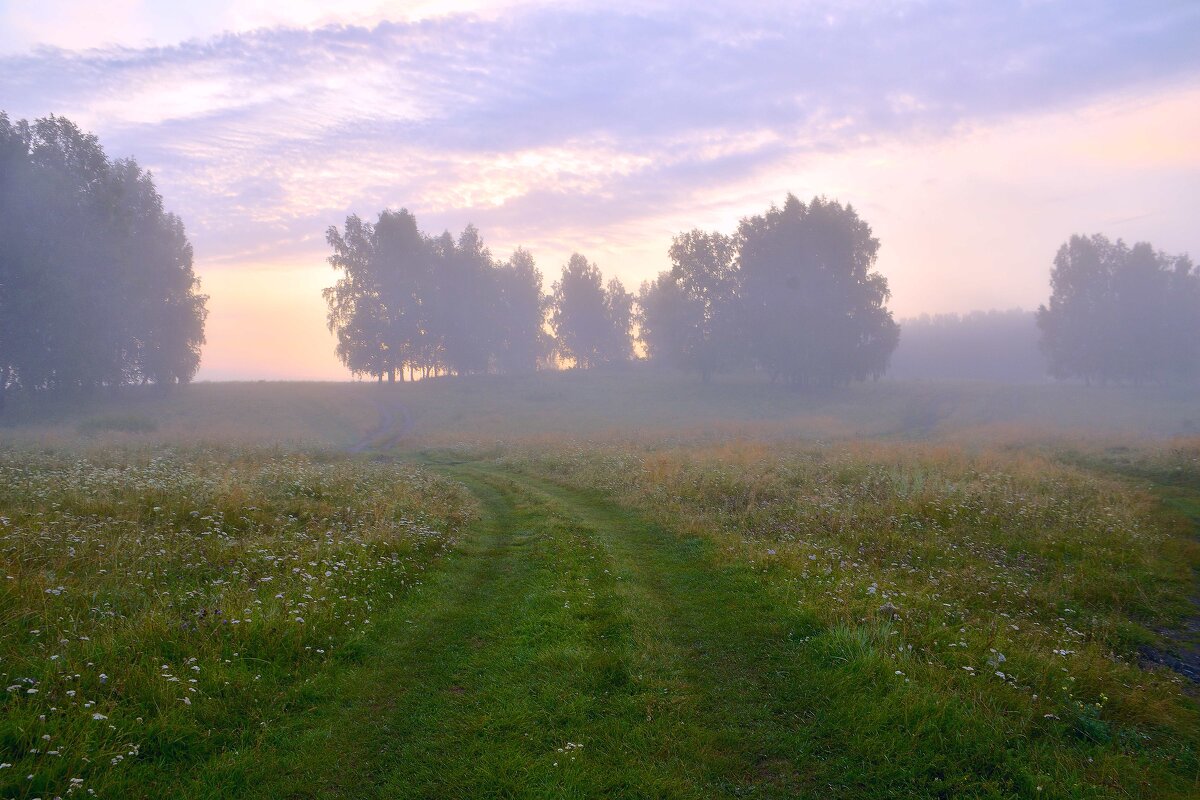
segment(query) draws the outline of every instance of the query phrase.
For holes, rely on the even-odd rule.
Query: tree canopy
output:
[[[326,235],[333,254],[327,260],[342,277],[323,292],[329,309],[328,324],[337,337],[336,354],[352,373],[393,381],[407,369],[410,377],[444,373],[517,372],[534,370],[549,356],[549,344],[544,328],[546,305],[541,276],[529,252],[518,249],[506,263],[496,263],[475,227],[468,225],[457,238],[446,232],[433,238],[421,232],[410,211],[384,211],[373,224],[353,215],[347,218],[343,231],[332,225]]]
[[[695,230],[676,236],[668,252],[673,269],[663,273],[652,283],[643,284],[640,294],[640,313],[641,337],[650,358],[675,367],[698,372],[706,382],[712,374],[733,366],[740,356],[739,307],[740,275],[737,268],[737,243],[735,238],[718,233]]]
[[[1200,274],[1186,255],[1170,256],[1144,242],[1130,247],[1120,240],[1113,242],[1102,235],[1074,236],[1058,250],[1051,272],[1052,293],[1048,304],[1038,308],[1037,322],[1041,332],[1041,346],[1048,359],[1051,374],[1058,378],[1081,378],[1087,381],[1135,383],[1193,380],[1200,374]]]
[[[193,271],[193,253],[180,218],[166,211],[150,175],[132,159],[109,160],[96,137],[61,116],[14,122],[0,112],[0,394],[14,386],[30,390],[84,388],[139,383],[166,384],[188,382],[198,369],[206,315],[205,300]]]
[[[674,268],[641,288],[641,335],[650,357],[707,375],[738,363],[755,362],[772,375],[797,384],[835,384],[881,376],[898,341],[899,329],[885,305],[889,295],[886,279],[873,269],[880,244],[852,207],[818,197],[806,205],[790,194],[782,208],[773,207],[764,214],[743,219],[734,237],[696,230],[677,236],[669,252]]]
[[[563,267],[560,279],[554,283],[551,306],[552,322],[561,354],[573,360],[577,366],[585,368],[627,361],[633,356],[632,324],[634,299],[617,278],[613,278],[605,285],[599,268],[576,252]]]

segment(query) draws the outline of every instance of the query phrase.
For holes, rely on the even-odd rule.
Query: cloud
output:
[[[1181,3],[770,3],[744,9],[730,2],[689,9],[668,5],[577,4],[551,9],[521,3],[485,14],[394,17],[387,3],[365,2],[351,17],[371,24],[260,28],[258,24],[327,22],[326,12],[311,3],[282,18],[257,5],[221,16],[236,31],[167,44],[77,50],[43,47],[0,58],[0,98],[11,116],[66,115],[99,134],[111,155],[134,155],[153,170],[169,205],[186,221],[200,257],[214,264],[310,257],[322,250],[322,230],[353,210],[369,215],[385,206],[408,205],[431,227],[475,221],[484,231],[549,239],[649,219],[799,158],[945,134],[974,126],[1187,80],[1200,73],[1200,5]]]

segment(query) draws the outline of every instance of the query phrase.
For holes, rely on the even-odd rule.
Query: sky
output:
[[[674,234],[697,227],[732,232],[741,218],[796,196],[825,195],[853,205],[882,241],[877,267],[889,280],[896,317],[987,308],[1034,308],[1049,296],[1048,274],[1056,248],[1073,233],[1100,233],[1200,257],[1200,1],[826,2],[532,2],[232,1],[0,0],[0,109],[16,119],[62,114],[98,136],[110,157],[134,157],[152,172],[167,207],[184,219],[210,310],[199,379],[343,379],[319,290],[335,281],[323,234],[353,213],[372,219],[384,208],[408,208],[431,234],[475,223],[495,256],[525,245],[550,283],[574,250],[633,288],[668,267],[667,250]]]

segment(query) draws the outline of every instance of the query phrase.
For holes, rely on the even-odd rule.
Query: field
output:
[[[699,380],[631,372],[433,380],[416,384],[199,384],[165,396],[148,393],[35,403],[17,398],[0,422],[0,670],[6,690],[0,732],[0,797],[1146,797],[1195,797],[1200,791],[1196,570],[1200,563],[1200,400],[1184,390],[882,382],[813,396],[750,378]]]

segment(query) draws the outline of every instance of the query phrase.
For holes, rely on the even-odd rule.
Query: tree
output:
[[[631,331],[634,318],[634,296],[625,289],[619,278],[613,277],[607,283],[604,297],[607,326],[605,330],[606,336],[601,359],[607,363],[623,363],[633,359],[633,340]]]
[[[496,264],[475,227],[469,224],[456,239],[448,231],[432,238],[422,233],[410,211],[381,211],[377,223],[365,223],[356,215],[347,217],[344,232],[331,225],[326,238],[333,252],[327,261],[342,277],[323,292],[329,308],[328,325],[337,337],[336,355],[356,375],[369,375],[388,382],[420,370],[423,376],[445,372],[467,374],[495,369],[503,372],[535,369],[546,353],[547,343],[543,328],[546,305],[540,277],[528,252],[518,250],[507,265]]]
[[[497,368],[500,372],[515,373],[533,372],[549,355],[550,343],[544,327],[548,301],[542,290],[543,278],[528,250],[518,248],[507,262],[496,267],[498,339],[496,351]]]
[[[683,369],[689,368],[690,335],[694,328],[696,316],[694,307],[670,272],[661,272],[653,282],[642,282],[637,302],[638,310],[637,320],[640,340],[644,345],[648,359],[652,364]]]
[[[205,300],[193,271],[193,252],[180,219],[166,210],[150,176],[133,159],[109,160],[96,138],[60,116],[14,123],[0,112],[0,395],[13,385],[33,391],[120,385],[139,382],[163,385],[188,382],[198,369],[206,315]]]
[[[676,236],[669,251],[673,267],[670,272],[661,274],[654,284],[647,287],[641,322],[649,332],[649,339],[643,334],[651,358],[660,357],[675,366],[699,372],[705,382],[714,373],[730,366],[738,356],[739,333],[736,321],[739,277],[736,242],[733,238],[716,232],[709,233],[695,230]]]
[[[954,313],[930,315],[926,314],[900,322],[903,335],[889,366],[888,376],[904,380],[963,380],[1017,383],[1033,383],[1046,380],[1045,363],[1038,346],[1038,331],[1035,312],[1012,309],[976,311],[961,315]]]
[[[426,345],[427,322],[422,301],[433,279],[429,243],[419,230],[414,216],[403,208],[400,212],[382,211],[374,228],[374,245],[370,251],[374,259],[374,281],[377,293],[379,334],[375,345],[381,349],[380,363],[390,383],[399,374],[402,380],[404,368],[419,362]]]
[[[1081,378],[1085,381],[1143,383],[1149,381],[1192,380],[1200,369],[1200,355],[1196,342],[1200,327],[1200,278],[1187,256],[1170,256],[1143,242],[1130,247],[1120,240],[1113,242],[1101,235],[1073,236],[1058,249],[1051,272],[1052,293],[1048,304],[1038,308],[1037,321],[1050,372],[1056,378]]]
[[[591,368],[607,363],[626,361],[632,356],[632,297],[617,279],[611,280],[606,290],[599,268],[577,253],[572,255],[562,272],[561,279],[553,284],[552,306],[552,321],[560,351],[582,368]]]
[[[329,309],[327,320],[328,326],[337,338],[335,352],[340,361],[355,375],[369,374],[381,380],[385,372],[384,312],[380,286],[372,266],[374,245],[374,226],[363,222],[356,214],[346,218],[344,235],[333,225],[327,230],[326,239],[334,253],[327,260],[333,268],[343,273],[335,285],[322,290]]]
[[[789,194],[782,208],[772,207],[766,214],[744,219],[739,226],[738,266],[741,274],[742,308],[749,354],[770,374],[796,384],[833,385],[882,375],[899,340],[899,329],[885,305],[890,295],[885,277],[873,270],[880,244],[852,207],[817,197],[808,206]]]

